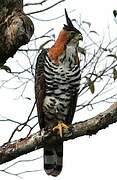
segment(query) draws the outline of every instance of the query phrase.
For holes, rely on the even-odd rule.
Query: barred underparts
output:
[[[38,119],[40,127],[43,131],[52,127],[53,131],[58,130],[61,137],[62,137],[62,132],[64,128],[68,128],[68,125],[72,123],[73,118],[75,111],[80,83],[80,63],[78,55],[78,50],[79,40],[82,40],[82,36],[81,32],[74,27],[65,10],[65,13],[67,21],[67,25],[64,26],[53,46],[51,48],[42,50],[37,59],[35,75],[35,94],[37,107]],[[44,166],[45,172],[49,175],[55,176],[59,175],[62,169],[63,157],[63,141],[52,145],[46,144],[44,148]]]

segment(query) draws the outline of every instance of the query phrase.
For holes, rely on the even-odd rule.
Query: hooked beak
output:
[[[81,33],[79,35],[79,40],[83,41],[83,37]]]

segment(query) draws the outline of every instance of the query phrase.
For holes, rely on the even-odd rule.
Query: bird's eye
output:
[[[71,36],[75,36],[76,33],[73,31],[71,31],[70,34]]]
[[[76,33],[73,31],[71,31],[70,34],[70,38],[73,38],[74,37]]]

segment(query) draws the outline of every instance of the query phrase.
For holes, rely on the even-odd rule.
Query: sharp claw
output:
[[[60,136],[62,139],[63,135],[63,131],[64,129],[68,129],[69,127],[65,124],[63,122],[59,122],[58,125],[53,128],[54,133],[55,131],[59,131]]]

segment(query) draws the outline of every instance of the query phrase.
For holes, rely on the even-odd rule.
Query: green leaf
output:
[[[1,69],[2,69],[9,73],[11,73],[11,70],[8,66],[4,65],[1,67],[0,68]]]
[[[115,67],[113,69],[113,76],[114,82],[117,78],[117,71]]]
[[[95,92],[94,80],[93,82],[90,78],[86,77],[87,83],[90,90],[92,94]]]
[[[79,52],[85,56],[86,56],[86,50],[84,48],[80,47],[78,47],[78,52]]]

